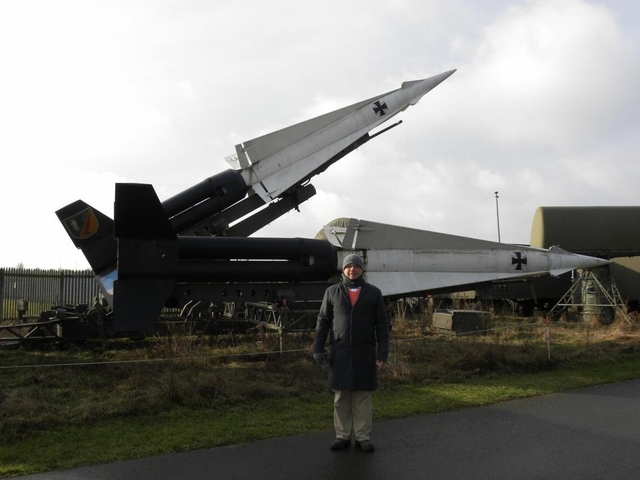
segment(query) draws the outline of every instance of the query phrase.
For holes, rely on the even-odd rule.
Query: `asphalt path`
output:
[[[334,434],[330,431],[272,439],[247,444],[179,453],[20,477],[35,480],[159,480],[242,479],[317,480],[347,478],[354,480],[469,479],[493,480],[508,479],[640,479],[640,380],[632,381],[501,403],[494,405],[376,423],[372,437],[377,449],[374,453],[365,453],[355,448],[334,452],[328,448]]]

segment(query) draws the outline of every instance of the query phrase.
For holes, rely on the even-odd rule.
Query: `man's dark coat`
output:
[[[324,353],[327,334],[330,333],[330,357],[329,386],[332,390],[371,391],[377,389],[377,371],[376,360],[386,362],[389,348],[389,327],[383,298],[381,292],[377,287],[364,282],[355,305],[351,306],[347,287],[342,283],[333,285],[326,290],[318,317],[314,342],[314,353]]]

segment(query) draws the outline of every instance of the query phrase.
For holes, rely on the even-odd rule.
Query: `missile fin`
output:
[[[100,211],[81,200],[78,200],[58,210],[56,214],[76,247],[81,249],[94,272],[98,273],[115,264],[117,247],[113,234],[114,230],[114,222]]]
[[[119,279],[114,282],[113,309],[114,315],[114,331],[147,331],[152,329],[173,289],[176,283],[174,279],[139,278],[125,280]]]
[[[334,157],[339,156],[342,151],[348,148],[364,135],[366,134],[366,129],[362,129],[354,133],[337,141],[318,151],[302,159],[291,165],[286,169],[261,178],[260,182],[253,185],[254,191],[268,202],[278,197],[301,179],[307,178],[320,169],[325,165],[331,164]],[[262,176],[259,172],[256,176]],[[259,170],[259,165],[255,170]]]
[[[116,238],[163,239],[174,239],[176,235],[158,198],[152,185],[128,183],[117,183],[115,193],[114,220],[114,234]]]

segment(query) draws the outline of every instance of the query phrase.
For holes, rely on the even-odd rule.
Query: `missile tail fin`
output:
[[[175,280],[169,279],[155,279],[144,278],[140,279],[119,279],[114,282],[113,308],[114,316],[114,331],[148,331],[152,329],[160,314],[175,285]]]
[[[172,239],[176,237],[175,233],[159,200],[152,185],[128,183],[118,183],[115,190],[114,223],[114,234],[116,238],[161,239]]]
[[[78,200],[58,210],[56,214],[76,247],[82,251],[94,272],[98,273],[116,264],[116,242],[114,238],[114,224],[113,220],[98,210],[81,200]]]

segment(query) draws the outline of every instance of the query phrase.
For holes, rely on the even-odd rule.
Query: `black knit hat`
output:
[[[358,255],[354,254],[350,254],[345,257],[343,261],[342,268],[343,270],[349,265],[353,264],[358,266],[363,269],[364,269],[364,264],[363,259]]]

